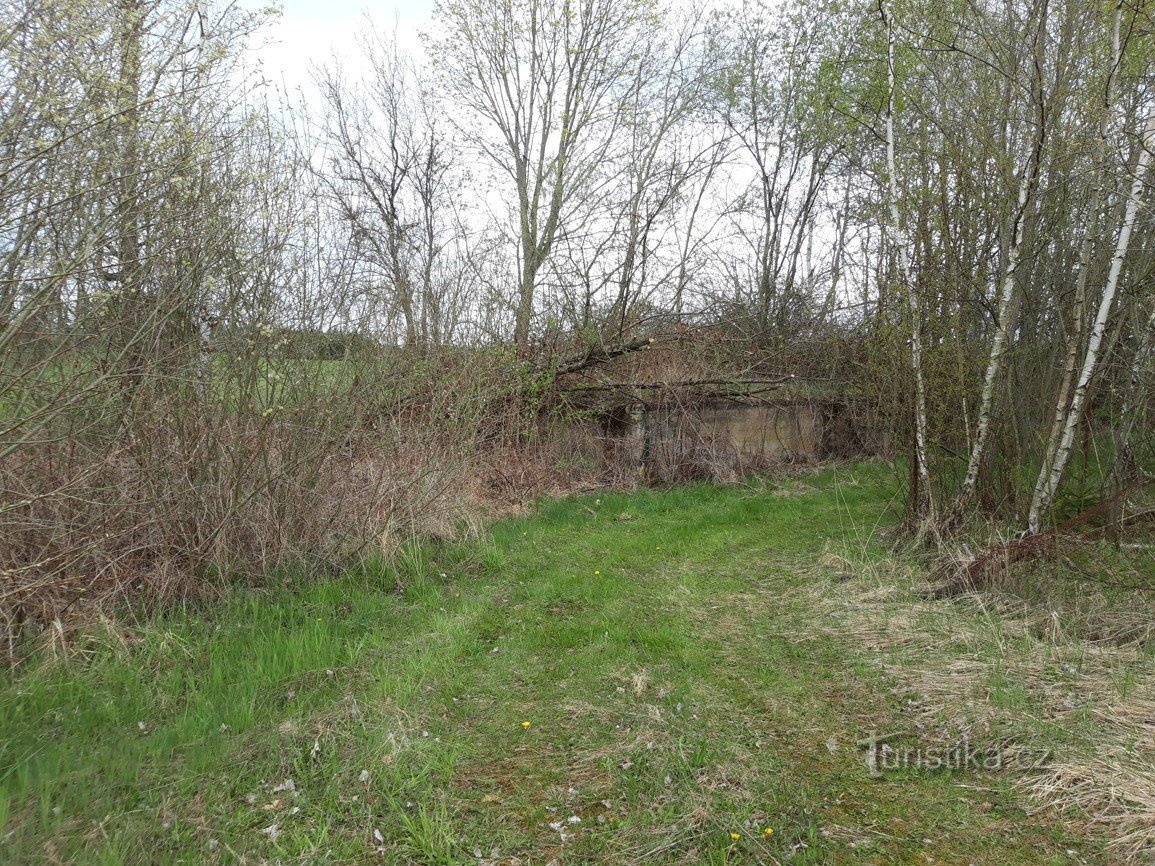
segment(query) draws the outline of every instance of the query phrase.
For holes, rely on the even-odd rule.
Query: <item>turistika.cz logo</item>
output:
[[[976,747],[966,736],[950,745],[926,746],[891,745],[891,741],[901,739],[905,734],[892,734],[880,735],[872,730],[864,739],[858,741],[858,746],[865,750],[864,761],[871,777],[881,777],[887,772],[907,769],[996,772],[1009,769],[1027,770],[1038,769],[1047,763],[1052,755],[1050,749],[1036,749],[1008,743]]]

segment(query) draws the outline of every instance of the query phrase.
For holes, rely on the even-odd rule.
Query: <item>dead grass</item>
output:
[[[912,592],[921,574],[917,567],[899,560],[879,560],[849,552],[842,555],[829,553],[821,561],[835,579],[802,581],[793,591],[795,602],[813,613],[798,625],[798,639],[813,637],[814,629],[854,641],[870,654],[893,686],[890,692],[921,742],[950,744],[964,739],[979,746],[998,747],[1005,759],[1027,756],[1032,760],[1015,764],[1021,774],[1014,784],[1042,808],[1054,809],[1088,830],[1105,836],[1112,851],[1135,862],[1155,858],[1155,702],[1150,658],[1138,642],[1089,641],[1071,633],[1060,614],[1007,595],[974,593],[951,600],[925,600]],[[1028,769],[1046,749],[1052,756],[1035,769]]]
[[[1110,846],[1131,859],[1150,861],[1155,850],[1155,774],[1149,760],[1144,767],[1137,766],[1136,759],[1119,743],[1113,743],[1107,756],[1060,762],[1048,766],[1046,770],[1021,783],[1021,788],[1042,805],[1077,815],[1080,823],[1110,839]]]

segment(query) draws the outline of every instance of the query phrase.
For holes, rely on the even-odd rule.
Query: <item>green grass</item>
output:
[[[707,486],[547,502],[526,518],[502,522],[473,545],[412,548],[395,567],[379,566],[333,580],[236,593],[217,605],[174,613],[133,628],[97,630],[73,660],[24,671],[0,689],[0,861],[11,863],[387,862],[392,863],[705,862],[1023,863],[1066,862],[1069,847],[1097,859],[1098,844],[1071,835],[1055,820],[1027,813],[1002,774],[907,771],[872,780],[853,742],[868,732],[892,730],[900,708],[871,651],[826,629],[799,638],[813,612],[796,590],[808,582],[838,580],[820,561],[828,540],[877,555],[874,530],[892,519],[886,471],[861,467],[774,485],[719,489]],[[1022,700],[1008,684],[1004,700]]]

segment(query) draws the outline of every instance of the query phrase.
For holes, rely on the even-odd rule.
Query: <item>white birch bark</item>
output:
[[[1032,502],[1039,496],[1054,463],[1064,428],[1080,352],[1083,348],[1087,310],[1087,289],[1094,239],[1098,230],[1099,212],[1103,195],[1103,176],[1109,138],[1115,87],[1122,54],[1120,33],[1124,0],[1117,0],[1112,25],[1112,57],[1105,86],[1100,125],[1093,158],[1093,176],[1091,196],[1088,206],[1087,224],[1080,250],[1079,273],[1077,278],[1075,308],[1055,410],[1043,460],[1032,497]]]
[[[979,471],[986,453],[991,428],[995,389],[1003,365],[1016,298],[1016,275],[1021,262],[1026,218],[1031,205],[1041,164],[1046,131],[1040,50],[1042,33],[1045,27],[1045,12],[1040,12],[1033,48],[1034,66],[1033,96],[1035,100],[1036,126],[1032,150],[1023,171],[1011,224],[1011,237],[1001,280],[996,293],[998,316],[987,367],[985,372],[976,422],[976,430],[968,462],[968,468],[948,522],[961,518],[974,496]]]
[[[960,514],[967,508],[974,494],[979,470],[986,451],[991,425],[995,388],[1005,355],[1010,322],[1016,297],[1015,278],[1021,259],[1026,213],[1030,202],[1037,166],[1032,158],[1021,179],[1013,222],[1013,232],[1006,263],[996,299],[998,306],[998,320],[984,377],[973,443],[966,473],[955,507],[955,513]]]
[[[1049,508],[1070,456],[1073,441],[1096,367],[1109,316],[1117,293],[1119,280],[1139,208],[1146,176],[1155,142],[1155,112],[1147,119],[1140,142],[1140,151],[1127,201],[1125,215],[1097,312],[1090,334],[1079,378],[1067,412],[1062,435],[1053,465],[1048,469],[1044,466],[1041,472],[1046,474],[1046,481],[1037,488],[1029,509],[1028,528],[1033,534],[1039,531],[1043,515]]]
[[[894,109],[896,83],[895,78],[895,50],[893,24],[888,14],[884,0],[879,0],[879,11],[887,33],[888,100],[886,114],[887,166],[890,220],[890,232],[898,254],[900,273],[908,303],[911,322],[911,360],[915,383],[915,451],[920,489],[917,504],[919,518],[928,518],[933,522],[934,508],[927,455],[927,421],[925,380],[922,364],[922,330],[920,306],[913,277],[909,243],[902,226],[898,205],[895,150]]]

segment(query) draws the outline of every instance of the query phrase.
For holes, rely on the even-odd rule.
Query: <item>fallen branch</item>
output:
[[[555,374],[559,376],[572,374],[633,352],[649,348],[655,341],[650,337],[643,337],[611,346],[600,346],[592,347],[584,351],[558,360],[555,369]]]
[[[1058,536],[1073,530],[1106,512],[1119,500],[1141,484],[1137,482],[1127,486],[1072,518],[1047,530],[990,547],[970,562],[962,566],[953,562],[942,563],[936,570],[936,574],[953,571],[953,576],[944,583],[934,586],[920,594],[927,598],[945,598],[976,590],[987,585],[1012,564],[1034,557],[1043,555],[1047,547],[1055,545]]]
[[[1116,528],[1132,527],[1149,522],[1155,522],[1155,509],[1150,509],[1122,518],[1115,524]]]
[[[795,378],[793,374],[777,379],[716,379],[673,381],[645,383],[636,382],[578,385],[568,390],[579,391],[611,390],[622,389],[663,389],[692,388],[714,386],[727,386],[731,388],[736,388],[744,386],[778,386],[791,381]]]
[[[733,380],[729,379],[691,380],[665,382],[626,382],[576,385],[561,390],[562,398],[572,405],[594,406],[598,400],[613,399],[613,395],[627,399],[631,403],[654,407],[660,404],[670,395],[683,395],[688,391],[696,391],[696,396],[706,398],[720,398],[772,406],[772,402],[761,395],[778,390],[796,377],[792,375],[779,379]]]

